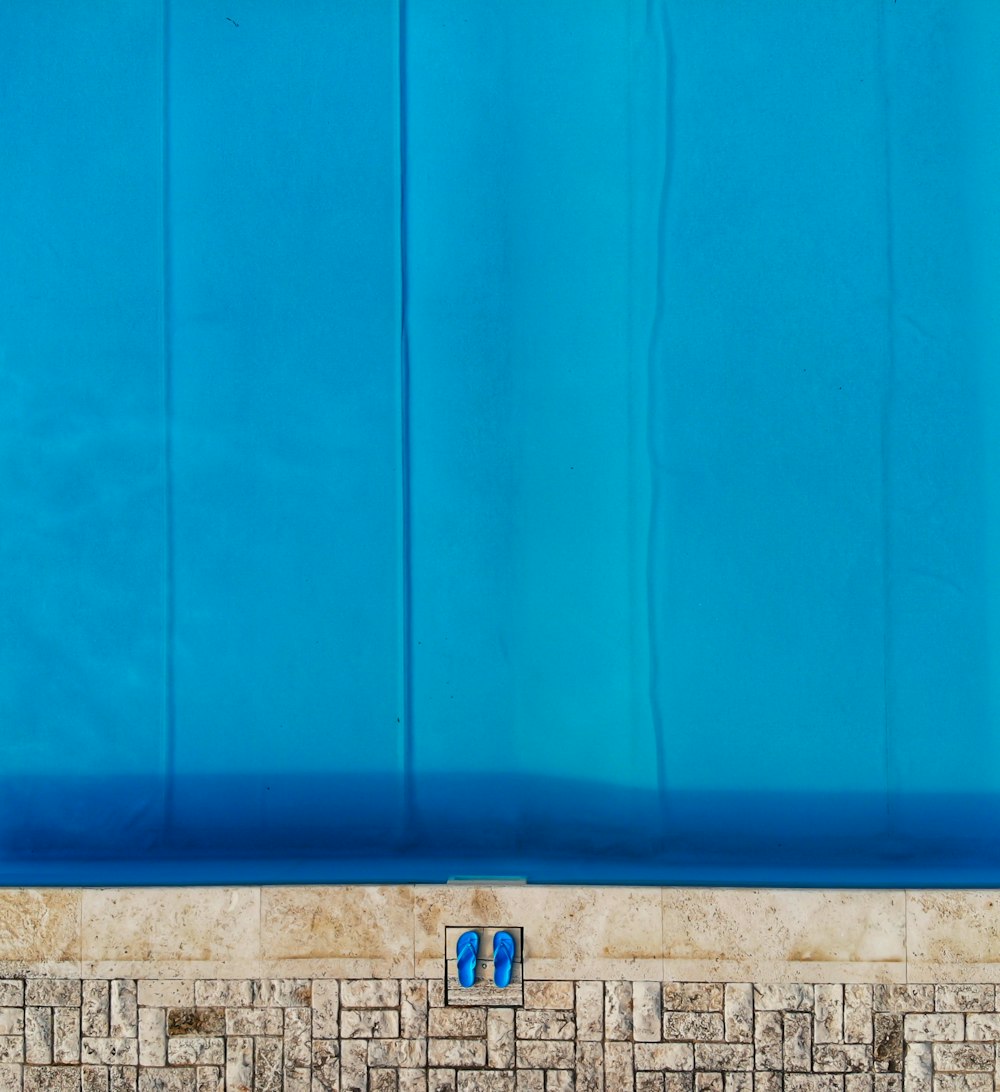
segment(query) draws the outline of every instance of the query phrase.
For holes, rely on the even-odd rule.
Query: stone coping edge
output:
[[[517,885],[349,886],[136,887],[132,888],[0,888],[0,975],[150,978],[359,977],[442,977],[445,927],[450,925],[514,923],[523,927],[525,980],[620,978],[657,981],[884,982],[985,982],[1000,980],[1000,890],[891,890],[608,887]]]

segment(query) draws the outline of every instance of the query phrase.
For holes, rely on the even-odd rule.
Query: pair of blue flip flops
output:
[[[503,929],[495,933],[493,940],[494,983],[501,988],[507,987],[511,980],[515,949],[515,943],[511,934]],[[467,988],[473,986],[475,979],[475,971],[479,948],[479,934],[475,931],[467,931],[460,935],[457,943],[458,973],[460,985]]]

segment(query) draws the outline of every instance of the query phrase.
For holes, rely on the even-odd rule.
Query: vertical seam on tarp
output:
[[[163,0],[162,97],[162,292],[164,435],[165,517],[165,669],[164,688],[165,710],[164,771],[164,840],[168,843],[174,803],[175,731],[176,716],[174,683],[175,609],[173,455],[173,430],[171,300],[170,189],[170,72],[169,68],[170,18],[169,0]]]
[[[639,538],[639,480],[640,440],[637,436],[639,408],[645,408],[637,397],[636,338],[636,310],[634,298],[636,281],[636,254],[635,165],[637,73],[633,70],[634,44],[634,25],[639,8],[633,0],[626,9],[625,58],[626,175],[627,198],[626,249],[627,258],[625,303],[626,313],[627,407],[628,469],[627,481],[628,599],[630,610],[629,639],[629,715],[634,734],[634,747],[641,754],[642,728],[645,724],[645,709],[639,705],[649,684],[640,678],[640,644],[649,628],[648,601],[644,612],[640,599],[641,566],[644,560],[637,549]],[[641,444],[645,447],[646,437],[642,435]]]
[[[884,0],[876,0],[876,61],[881,102],[883,135],[886,292],[886,357],[880,413],[880,496],[882,576],[883,666],[883,727],[886,825],[888,834],[892,829],[891,758],[891,667],[892,645],[891,622],[892,591],[891,562],[892,541],[891,534],[889,448],[893,387],[896,369],[895,332],[895,265],[892,197],[893,171],[890,132],[891,109],[888,78],[888,64]]]
[[[647,544],[647,579],[650,707],[656,748],[657,778],[662,837],[666,839],[667,827],[666,746],[663,729],[663,715],[657,654],[657,624],[661,611],[656,568],[664,562],[659,551],[662,519],[660,482],[664,460],[657,446],[656,433],[659,404],[657,393],[657,368],[663,364],[666,337],[665,322],[665,294],[666,236],[674,153],[674,58],[672,36],[666,0],[648,0],[646,33],[659,35],[662,53],[664,101],[663,164],[658,204],[656,274],[653,320],[651,328],[647,362],[648,374],[647,442],[650,465],[650,513]],[[659,19],[654,19],[653,9],[657,7]]]
[[[403,844],[412,843],[414,814],[413,763],[412,638],[412,568],[409,397],[410,381],[407,294],[408,290],[407,205],[406,48],[406,0],[398,0],[397,56],[399,156],[399,282],[400,304],[400,412],[401,540],[402,655],[401,659],[402,689],[402,707]]]

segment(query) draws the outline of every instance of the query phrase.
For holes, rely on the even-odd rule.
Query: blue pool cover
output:
[[[440,880],[461,874],[575,882],[1000,883],[1000,6],[993,0],[132,0],[0,3],[0,882]]]

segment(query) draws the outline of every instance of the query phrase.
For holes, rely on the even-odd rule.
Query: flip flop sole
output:
[[[475,980],[475,969],[478,956],[479,942],[479,935],[473,931],[467,931],[459,937],[456,946],[459,984],[464,988],[472,987]]]
[[[504,930],[495,934],[493,941],[494,953],[494,981],[497,987],[506,988],[510,983],[516,946],[512,935]]]

